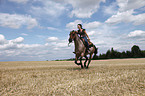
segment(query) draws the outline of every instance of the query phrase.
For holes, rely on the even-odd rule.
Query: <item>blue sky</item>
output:
[[[81,23],[86,30],[91,40],[99,49],[99,54],[104,53],[109,49],[114,48],[115,50],[122,51],[130,50],[133,45],[140,45],[141,50],[145,50],[145,0],[0,0],[0,61],[34,61],[53,60],[60,59],[73,58],[74,54],[72,53],[74,49],[74,45],[72,43],[70,48],[68,45],[68,35],[71,30],[77,30],[77,24]]]

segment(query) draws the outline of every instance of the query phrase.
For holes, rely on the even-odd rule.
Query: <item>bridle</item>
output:
[[[70,37],[68,41],[69,41],[68,46],[69,47],[71,46],[69,44],[73,42],[71,41],[73,41],[75,37],[76,31],[72,30],[74,31],[71,31],[69,35]]]

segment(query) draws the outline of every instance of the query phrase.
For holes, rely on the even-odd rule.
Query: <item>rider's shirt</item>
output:
[[[78,30],[78,34],[80,34],[80,37],[86,37],[86,35],[84,31],[86,30],[84,28],[82,31]]]

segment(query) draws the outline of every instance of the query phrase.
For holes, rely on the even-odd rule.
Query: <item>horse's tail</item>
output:
[[[97,49],[95,45],[94,44],[95,52],[94,50],[95,57],[98,52],[98,47]]]

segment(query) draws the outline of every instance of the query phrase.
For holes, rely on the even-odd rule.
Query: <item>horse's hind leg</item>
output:
[[[79,63],[77,63],[78,59],[77,55],[76,57],[75,55],[75,64],[79,65]]]
[[[84,56],[86,59],[84,63],[84,67],[86,68],[86,63],[88,59],[88,57],[86,56]]]
[[[87,67],[85,68],[88,68],[91,61],[92,57],[93,54],[90,54],[90,56]]]
[[[82,57],[80,57],[80,62],[81,68],[83,68],[82,61]]]

